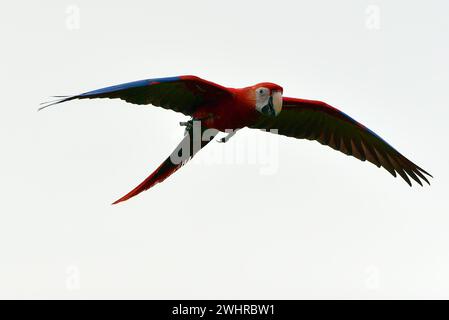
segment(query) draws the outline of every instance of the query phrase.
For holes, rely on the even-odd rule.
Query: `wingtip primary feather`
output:
[[[115,205],[119,203],[123,202],[129,199],[130,198],[132,198],[128,196],[128,194],[118,199],[111,204],[111,205]]]
[[[54,98],[59,98],[57,99],[40,103],[41,107],[40,106],[37,110],[38,112],[44,109],[57,104],[71,100],[75,98],[75,96],[51,96]]]
[[[123,200],[119,199],[115,201],[110,205],[115,205],[123,201],[125,200]]]

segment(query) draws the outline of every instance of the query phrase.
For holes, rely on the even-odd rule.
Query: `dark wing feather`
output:
[[[421,179],[430,184],[425,175],[431,176],[430,174],[406,158],[378,135],[341,111],[321,101],[290,98],[283,98],[283,109],[276,118],[263,116],[250,128],[255,128],[268,130],[275,129],[282,135],[303,139],[315,140],[334,149],[355,157],[363,161],[367,160],[379,167],[383,167],[394,176],[398,174],[411,186],[410,178],[422,185]]]
[[[44,104],[39,110],[53,105],[72,100],[79,99],[109,98],[112,99],[118,98],[133,104],[144,105],[150,104],[183,113],[186,115],[192,115],[195,110],[200,104],[211,103],[220,99],[231,97],[231,93],[227,88],[200,78],[195,76],[179,76],[177,77],[172,77],[151,79],[136,81],[104,88],[73,96],[63,97],[55,101]]]

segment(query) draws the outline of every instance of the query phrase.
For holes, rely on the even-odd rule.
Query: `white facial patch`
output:
[[[256,89],[256,109],[260,112],[262,112],[262,108],[265,106],[269,103],[270,94],[270,90],[269,89],[264,87],[261,87]]]

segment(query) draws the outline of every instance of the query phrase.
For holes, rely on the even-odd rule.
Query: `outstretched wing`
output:
[[[137,81],[108,87],[73,96],[61,97],[57,100],[44,104],[39,110],[43,109],[52,105],[76,99],[111,98],[118,98],[134,104],[144,105],[149,104],[180,112],[186,115],[192,115],[196,107],[205,103],[211,103],[216,100],[231,97],[231,93],[227,88],[200,78],[195,76],[176,76],[178,77],[157,78]]]
[[[315,140],[334,149],[355,157],[363,161],[367,160],[379,167],[383,167],[395,177],[397,172],[411,187],[410,177],[422,186],[421,179],[430,184],[425,174],[431,177],[431,175],[405,157],[384,140],[372,131],[346,114],[331,106],[321,101],[309,100],[284,97],[282,110],[277,117],[263,117],[251,127],[262,129],[277,129],[279,134],[302,139]]]
[[[154,185],[163,181],[175,172],[191,159],[195,154],[209,143],[218,132],[215,130],[208,130],[208,136],[204,136],[204,131],[208,129],[200,125],[200,128],[195,127],[200,121],[195,121],[193,125],[186,132],[186,134],[181,142],[171,154],[154,172],[135,188],[127,194],[113,203],[114,204],[125,201],[154,186]]]

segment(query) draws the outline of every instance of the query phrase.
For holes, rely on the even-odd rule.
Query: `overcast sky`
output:
[[[448,206],[449,152],[447,146],[447,121],[449,114],[449,26],[447,1],[217,1],[80,1],[14,1],[3,5],[0,12],[2,105],[0,109],[1,156],[0,161],[0,298],[449,298],[449,213]],[[282,85],[286,96],[323,100],[356,118],[436,177],[430,187],[410,186],[371,164],[361,162],[313,142],[297,140],[245,129],[226,144],[211,143],[190,163],[161,184],[131,200],[116,206],[109,205],[148,176],[182,139],[183,129],[178,124],[186,116],[150,106],[135,106],[119,100],[75,101],[36,113],[37,105],[52,95],[73,94],[129,81],[191,73],[226,86],[243,87],[267,80]]]

